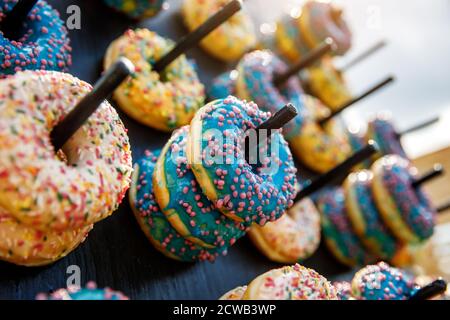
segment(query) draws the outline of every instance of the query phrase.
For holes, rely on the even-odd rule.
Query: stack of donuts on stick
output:
[[[436,211],[421,188],[422,184],[442,173],[442,168],[436,167],[431,172],[419,177],[416,170],[409,161],[397,155],[388,155],[377,160],[370,170],[363,170],[352,173],[345,181],[342,187],[333,187],[317,195],[316,202],[321,214],[323,232],[327,246],[339,261],[350,266],[362,265],[379,260],[389,261],[395,265],[406,266],[411,263],[412,245],[420,244],[432,236],[434,227]]]
[[[141,227],[154,246],[168,257],[179,260],[188,261],[206,260],[213,261],[216,257],[226,254],[228,248],[244,235],[252,223],[264,225],[281,217],[285,210],[291,206],[295,195],[296,171],[290,151],[282,135],[277,132],[272,134],[271,141],[279,151],[278,155],[269,154],[262,158],[259,165],[253,166],[245,160],[245,152],[240,141],[248,130],[255,129],[269,119],[269,114],[260,111],[254,103],[245,103],[231,96],[225,99],[212,102],[200,109],[189,126],[178,129],[160,153],[148,153],[136,164],[130,198],[130,202]]]
[[[19,265],[30,266],[47,265],[67,255],[85,240],[95,223],[108,217],[117,209],[130,185],[132,169],[131,151],[126,130],[115,110],[105,99],[108,94],[105,83],[121,82],[131,71],[119,64],[101,79],[94,90],[89,84],[63,72],[71,64],[69,41],[66,30],[57,12],[44,1],[20,1],[10,0],[0,5],[2,15],[1,26],[2,42],[0,58],[2,75],[7,75],[0,82],[0,259]]]
[[[51,133],[85,96],[89,96],[92,89],[90,85],[68,74],[52,71],[23,71],[0,81],[0,213],[0,255],[1,259],[17,264],[31,266],[49,264],[65,256],[79,245],[85,238],[95,223],[111,215],[122,201],[129,186],[132,169],[130,145],[126,131],[116,112],[107,101],[102,102],[96,111],[72,137],[59,150],[52,144]]]
[[[131,71],[119,63],[99,81],[95,90],[88,84],[68,74],[55,71],[21,71],[0,81],[0,235],[0,258],[11,263],[27,266],[37,266],[49,264],[65,256],[83,242],[95,223],[108,217],[117,209],[130,185],[132,169],[130,146],[126,130],[115,110],[105,99],[108,84],[123,80]],[[79,117],[89,107],[92,111],[85,116]]]

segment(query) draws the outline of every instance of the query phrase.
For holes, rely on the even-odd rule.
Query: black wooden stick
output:
[[[290,103],[288,104],[278,111],[270,118],[259,126],[257,128],[258,131],[263,129],[270,130],[275,130],[280,129],[290,121],[298,115],[298,113],[297,109]]]
[[[296,108],[291,104],[287,104],[270,118],[256,128],[256,134],[257,142],[256,146],[252,146],[256,149],[261,145],[266,142],[269,137],[277,130],[281,128],[297,116],[298,112]],[[246,161],[250,164],[250,153],[251,147],[249,143],[248,135],[245,139],[245,149]],[[264,136],[263,139],[260,136],[260,130],[269,130],[269,134]],[[258,159],[254,159],[255,163]]]
[[[364,51],[347,63],[341,68],[340,69],[341,72],[344,72],[367,58],[387,45],[387,42],[384,40],[380,40],[380,41],[376,43]]]
[[[409,300],[428,300],[440,295],[444,293],[447,289],[447,282],[442,279],[438,279],[420,289],[412,296],[411,296]]]
[[[124,58],[120,58],[115,64],[108,69],[105,73],[97,82],[91,92],[87,94],[67,116],[58,125],[54,127],[51,133],[51,140],[56,151],[59,150],[69,139],[85,122],[97,109],[105,99],[107,99],[120,84],[130,75],[134,72],[134,66],[130,61]]]
[[[437,117],[432,118],[407,129],[406,129],[401,132],[397,134],[399,138],[405,135],[422,129],[432,125],[440,121],[440,117],[439,116],[435,116]]]
[[[3,33],[5,37],[9,39],[14,40],[18,39],[23,34],[22,29],[23,24],[27,18],[29,14],[38,1],[39,0],[20,0],[13,8],[11,11],[6,14],[1,23],[0,29]]]
[[[329,52],[333,50],[335,46],[333,41],[331,38],[327,38],[323,43],[315,48],[311,51],[302,59],[283,73],[278,75],[274,78],[273,83],[276,87],[280,87],[282,85],[291,77],[299,73],[303,69],[309,66],[315,62]]]
[[[297,195],[295,202],[300,201],[321,189],[339,179],[348,175],[353,168],[360,163],[366,160],[378,152],[378,147],[374,141],[370,140],[368,143],[368,145],[356,153],[351,157],[333,169],[319,177],[305,186]]]
[[[157,61],[153,66],[153,70],[160,72],[164,70],[167,66],[192,47],[197,45],[202,39],[240,10],[243,7],[241,1],[233,0],[224,7],[195,30],[180,40],[173,49]]]
[[[447,201],[447,202],[442,205],[441,205],[435,210],[439,213],[446,212],[444,211],[450,210],[450,200]]]
[[[362,94],[354,98],[349,101],[325,118],[319,121],[319,125],[323,125],[330,120],[351,106],[371,95],[387,85],[388,84],[394,81],[394,77],[393,76],[389,76],[384,80],[377,84],[373,86]]]
[[[430,181],[444,174],[444,170],[442,165],[440,164],[435,164],[432,169],[415,180],[412,184],[412,185],[415,189],[419,187],[425,183]]]

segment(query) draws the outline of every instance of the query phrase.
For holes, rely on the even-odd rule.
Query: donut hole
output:
[[[32,35],[32,30],[28,27],[22,27],[19,32],[16,32],[13,37],[8,32],[1,30],[0,31],[3,35],[5,39],[11,42],[14,41],[18,42],[25,45],[30,43],[27,39]]]
[[[38,2],[30,12],[28,16],[25,21],[21,24],[19,29],[11,32],[10,30],[0,30],[6,40],[12,41],[16,41],[25,45],[32,43],[34,41],[30,40],[34,32],[32,30],[38,30],[38,26],[37,22],[40,20],[34,18],[32,19],[30,18],[31,16],[36,17],[38,13],[38,8],[36,7],[40,5]],[[7,16],[3,11],[0,15],[0,22],[2,22]],[[11,8],[10,12],[13,9]]]

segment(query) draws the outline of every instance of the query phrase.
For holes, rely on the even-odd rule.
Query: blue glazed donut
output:
[[[186,152],[186,145],[189,125],[175,132],[170,140],[166,145],[157,163],[154,175],[154,191],[159,206],[171,224],[177,231],[181,235],[192,242],[207,248],[229,247],[245,234],[247,228],[240,223],[232,220],[219,212],[203,193],[187,163]]]
[[[236,82],[238,75],[238,70],[231,70],[233,71],[226,72],[220,75],[213,80],[211,85],[207,93],[210,100],[224,99],[231,95],[236,95]]]
[[[40,0],[31,11],[24,23],[24,29],[23,36],[19,39],[7,39],[0,30],[0,76],[8,75],[24,70],[47,70],[68,72],[68,68],[71,64],[71,53],[70,40],[66,29],[64,23],[60,18],[59,13],[49,5],[46,1]],[[0,0],[0,21],[16,4],[19,0]]]
[[[381,262],[376,265],[367,266],[356,273],[356,274],[352,281],[352,290],[354,298],[361,300],[408,300],[418,289],[414,282],[414,278],[395,268],[394,268],[383,262]]]
[[[142,19],[151,17],[155,15],[160,12],[163,7],[165,0],[103,0],[107,5],[125,14],[131,18],[136,19]]]
[[[372,186],[373,194],[378,208],[385,223],[396,236],[406,243],[416,243],[421,242],[431,237],[433,233],[435,223],[434,219],[435,215],[435,211],[428,198],[424,192],[419,188],[414,188],[412,184],[415,180],[416,172],[409,161],[397,155],[390,155],[382,158],[375,162],[372,168],[374,175]]]
[[[344,183],[344,187],[346,199],[346,206],[349,218],[356,233],[370,251],[383,260],[393,261],[400,252],[402,246],[387,228],[382,219],[372,195],[371,187],[373,179],[373,173],[367,170],[363,170],[352,174],[348,177]]]
[[[339,187],[334,187],[326,190],[319,194],[316,199],[318,208],[321,213],[322,221],[322,228],[326,245],[336,258],[342,263],[349,266],[363,265],[375,261],[375,257],[366,252],[362,244],[356,235],[347,216],[345,205],[345,197],[343,189]]]
[[[227,99],[213,101],[199,110],[191,124],[187,154],[188,162],[205,195],[212,201],[217,209],[235,221],[250,223],[255,222],[263,226],[267,221],[277,220],[293,203],[293,199],[296,193],[296,171],[291,153],[282,135],[277,132],[272,135],[271,143],[260,147],[260,154],[261,160],[258,165],[251,165],[246,161],[243,143],[247,130],[256,128],[269,118],[269,114],[259,110],[255,103],[246,103],[230,95]],[[272,151],[267,153],[268,145]]]
[[[129,300],[129,298],[120,292],[111,290],[110,288],[98,289],[96,284],[93,282],[89,282],[85,288],[75,287],[77,286],[69,287],[66,289],[60,289],[48,295],[46,294],[38,294],[36,298],[38,300],[80,300],[84,301],[93,300]]]
[[[283,73],[289,67],[284,63],[271,52],[267,51],[254,51],[244,56],[241,60],[237,68],[238,72],[238,76],[236,84],[236,92],[238,97],[250,101],[254,101],[259,107],[262,110],[273,114],[283,107],[288,103],[292,103],[300,113],[304,110],[302,95],[302,91],[299,80],[295,77],[292,77],[278,89],[273,83],[274,75]],[[298,116],[284,127],[283,132],[287,140],[289,140],[299,134],[303,119],[303,116]]]
[[[199,246],[186,239],[175,230],[168,221],[166,217],[161,211],[156,201],[153,188],[153,175],[158,157],[161,152],[157,151],[154,153],[147,151],[144,156],[136,163],[129,195],[130,199],[130,204],[137,220],[141,228],[154,247],[166,256],[172,259],[186,262],[203,261],[214,261],[217,256],[227,254],[227,248],[223,246],[219,248],[207,249]]]
[[[395,154],[399,155],[404,158],[408,158],[401,144],[401,142],[393,125],[389,119],[387,115],[380,114],[370,121],[368,125],[368,130],[367,134],[369,139],[375,140],[379,146],[381,155],[386,155]]]

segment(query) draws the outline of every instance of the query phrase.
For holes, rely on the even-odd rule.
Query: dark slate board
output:
[[[246,284],[260,274],[281,265],[270,262],[256,250],[247,238],[241,239],[230,251],[228,256],[219,258],[214,264],[206,263],[188,264],[176,262],[166,258],[154,249],[141,231],[129,207],[126,199],[118,211],[111,217],[97,224],[85,243],[67,257],[48,267],[34,268],[24,268],[0,262],[0,299],[33,299],[37,293],[51,291],[65,286],[67,277],[66,270],[69,265],[78,265],[81,269],[83,283],[93,279],[101,287],[108,286],[124,292],[133,299],[216,299],[229,290],[237,286]],[[99,78],[104,53],[109,44],[129,27],[144,26],[173,39],[180,39],[185,33],[178,10],[180,1],[170,0],[171,8],[157,16],[142,23],[134,22],[104,6],[101,0],[94,1],[54,0],[50,1],[61,13],[62,17],[66,19],[66,8],[73,3],[79,5],[82,12],[82,29],[70,32],[73,49],[73,65],[70,71],[76,76],[93,84]],[[129,131],[134,159],[138,159],[145,149],[154,149],[163,146],[170,136],[140,125],[119,111],[121,117]],[[317,253],[302,264],[316,270],[326,276],[332,278],[348,270],[337,263],[322,245]],[[208,56],[199,49],[192,49],[189,53],[189,57],[196,59],[200,72],[200,78],[206,85],[215,76],[231,67]]]

